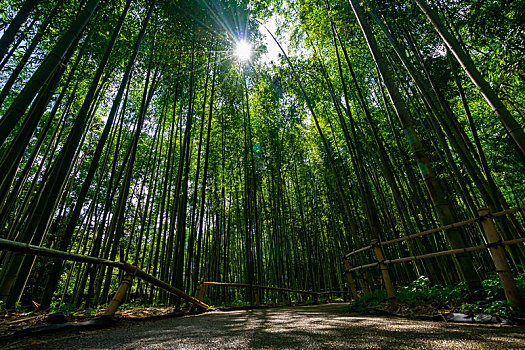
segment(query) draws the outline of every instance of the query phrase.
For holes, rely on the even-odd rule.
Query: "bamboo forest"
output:
[[[170,307],[177,312],[236,305],[305,305],[340,302],[339,308],[362,305],[374,298],[391,310],[414,296],[409,291],[420,291],[427,305],[437,298],[454,299],[466,314],[488,314],[525,319],[525,132],[525,0],[0,0],[0,307],[5,315],[84,311],[113,313],[122,304],[149,307]]]

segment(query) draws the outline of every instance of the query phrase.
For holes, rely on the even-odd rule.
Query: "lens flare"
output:
[[[250,59],[252,52],[252,45],[246,41],[242,40],[237,43],[234,53],[238,60],[242,61],[246,61]]]

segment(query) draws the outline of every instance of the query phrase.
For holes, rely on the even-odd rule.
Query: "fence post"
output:
[[[254,287],[253,292],[254,290],[255,298],[255,302],[256,306],[260,306],[260,304],[259,291],[257,287]]]
[[[205,292],[205,287],[204,282],[200,284],[199,284],[196,291],[196,299],[200,300],[198,301],[203,301],[204,296]]]
[[[381,247],[378,240],[371,240],[371,244],[378,260],[380,268],[387,292],[388,298],[392,303],[395,299],[394,289],[390,277],[387,266],[384,262],[384,258],[382,252]]]
[[[348,258],[345,256],[343,257],[344,261],[344,265],[346,273],[346,276],[348,280],[352,295],[353,299],[356,300],[358,299],[357,294],[356,284],[352,274],[353,273],[349,271],[351,267]]]
[[[105,316],[113,316],[118,308],[124,300],[127,291],[131,285],[133,280],[135,276],[134,273],[127,272],[117,291],[115,295],[110,302],[103,314]]]
[[[505,255],[504,249],[501,243],[501,240],[496,230],[492,216],[489,209],[485,208],[478,209],[479,218],[482,224],[483,230],[485,234],[490,252],[497,272],[502,284],[507,300],[512,303],[513,306],[520,310],[525,311],[525,304],[517,288],[509,265]]]
[[[284,291],[282,291],[280,293],[281,301],[284,305],[285,304],[287,303],[286,296]]]
[[[315,303],[318,304],[319,302],[319,294],[317,293],[313,293],[313,298]]]
[[[370,279],[367,272],[361,271],[359,271],[360,276],[361,276],[360,280],[362,287],[364,293],[368,293],[371,292],[371,287],[370,289],[371,284]]]

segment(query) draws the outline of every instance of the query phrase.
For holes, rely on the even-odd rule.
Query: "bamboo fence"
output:
[[[343,256],[347,277],[351,287],[354,298],[357,298],[357,293],[355,287],[355,281],[353,277],[352,272],[377,266],[380,266],[384,283],[390,300],[395,300],[394,289],[388,272],[387,265],[396,263],[412,261],[442,256],[451,255],[481,250],[485,249],[489,249],[497,272],[500,278],[507,299],[518,309],[525,310],[525,303],[521,297],[516,287],[511,270],[504,253],[503,246],[524,243],[525,237],[504,241],[501,240],[496,230],[493,219],[497,217],[520,211],[525,209],[525,205],[495,213],[491,213],[487,208],[478,209],[478,217],[444,226],[397,238],[381,242],[373,240],[370,245],[357,249]],[[446,230],[472,224],[480,221],[486,237],[487,244],[470,247],[459,248],[425,254],[393,259],[384,259],[381,247],[434,233],[446,231]],[[351,267],[348,258],[353,255],[367,250],[372,248],[376,256],[376,261],[372,263]]]
[[[212,282],[208,281],[203,281],[199,287],[197,294],[197,298],[201,300],[203,299],[205,287],[207,286],[230,287],[234,288],[238,287],[243,288],[252,288],[256,291],[259,289],[264,290],[271,290],[283,292],[295,293],[300,294],[303,296],[307,294],[313,295],[316,300],[318,299],[320,295],[328,295],[329,300],[331,300],[331,294],[346,294],[350,292],[346,291],[315,291],[299,290],[287,288],[267,286],[253,284],[239,283]],[[256,305],[259,305],[258,294],[259,293],[255,292]]]
[[[142,270],[136,266],[125,262],[118,262],[85,255],[70,253],[48,248],[33,245],[26,243],[17,242],[5,239],[0,239],[0,250],[11,251],[17,253],[48,257],[53,258],[84,263],[89,263],[117,268],[127,273],[126,276],[122,282],[115,296],[106,310],[105,315],[113,315],[122,301],[124,296],[134,277],[140,278],[144,281],[164,290],[185,300],[205,310],[210,308],[210,306],[195,298],[187,294],[181,290],[165,282]]]

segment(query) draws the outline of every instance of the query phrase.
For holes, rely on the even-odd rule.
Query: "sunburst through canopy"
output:
[[[246,61],[250,59],[252,52],[252,45],[248,42],[246,40],[242,40],[237,43],[234,54],[236,54],[235,55],[239,61]]]

